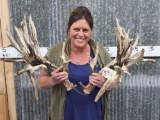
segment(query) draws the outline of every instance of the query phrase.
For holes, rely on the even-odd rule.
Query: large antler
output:
[[[133,50],[134,50],[138,43],[139,38],[139,34],[138,34],[136,39],[133,45],[133,40],[129,38],[129,31],[127,32],[121,27],[119,23],[117,17],[116,19],[116,26],[118,27],[115,27],[116,42],[117,46],[117,55],[114,60],[110,62],[107,66],[103,68],[100,72],[107,80],[100,90],[99,91],[95,99],[95,101],[99,101],[98,100],[108,88],[112,82],[114,82],[116,80],[121,81],[121,80],[125,74],[131,74],[128,71],[128,67],[130,67],[132,65],[136,64],[141,61],[145,61],[154,62],[156,61],[153,59],[144,59],[143,57],[144,53],[144,49],[136,53],[132,56],[131,55]]]
[[[64,65],[63,70],[63,71],[67,71],[66,70],[65,68],[67,67],[65,67],[67,63],[71,61],[72,60],[67,61],[65,55],[65,42],[63,42],[62,52],[60,56],[63,62],[63,67]],[[76,87],[77,86],[72,84],[74,83],[71,83],[68,79],[63,82],[67,90],[68,91]]]
[[[38,101],[38,94],[36,85],[34,77],[34,72],[40,68],[42,67],[47,68],[51,70],[53,70],[58,67],[57,66],[44,59],[41,55],[39,45],[37,38],[37,35],[35,26],[33,21],[32,20],[31,16],[29,17],[29,21],[30,35],[29,35],[26,21],[26,17],[24,15],[24,18],[22,22],[21,23],[21,28],[19,28],[15,27],[16,32],[18,37],[18,44],[17,44],[9,31],[7,31],[7,35],[10,41],[12,46],[18,50],[22,55],[23,56],[23,60],[26,64],[26,67],[23,69],[17,72],[17,75],[21,74],[25,72],[27,72],[32,82],[34,89],[35,97]],[[69,90],[75,87],[69,80],[63,82],[66,87],[68,91]],[[64,50],[62,50],[62,57],[61,55],[63,62],[63,66],[65,65],[66,61],[65,62]]]

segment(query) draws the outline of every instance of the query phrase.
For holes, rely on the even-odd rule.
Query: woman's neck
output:
[[[72,62],[72,63],[79,64],[86,64],[89,60],[90,52],[90,48],[88,44],[84,47],[82,48],[75,48],[71,47],[70,58]]]
[[[71,52],[74,52],[76,54],[81,54],[85,52],[85,50],[86,52],[89,46],[88,43],[86,46],[82,47],[72,47],[71,45]]]

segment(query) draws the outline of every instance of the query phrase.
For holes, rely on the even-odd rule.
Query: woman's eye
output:
[[[74,28],[75,31],[79,31],[79,29],[78,28]]]
[[[88,29],[84,29],[83,32],[88,32],[89,30]]]

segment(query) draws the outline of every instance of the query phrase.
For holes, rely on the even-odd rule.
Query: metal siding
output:
[[[10,7],[11,27],[12,32],[16,38],[14,26],[20,26],[20,22],[22,21],[24,15],[28,16],[32,15],[33,20],[37,29],[38,39],[41,47],[49,47],[53,44],[60,42],[67,38],[66,30],[68,21],[69,15],[72,9],[80,5],[84,5],[88,7],[91,11],[94,19],[94,33],[92,38],[101,43],[105,46],[115,46],[115,37],[114,33],[115,21],[115,17],[117,17],[122,27],[126,29],[130,29],[130,36],[135,39],[137,33],[140,33],[140,38],[139,45],[144,46],[160,45],[160,26],[160,0],[93,0],[26,0],[10,0],[9,9]],[[125,76],[121,83],[120,83],[116,89],[110,92],[109,103],[109,112],[111,120],[160,120],[160,84],[159,80],[160,76],[160,71],[159,69],[160,65],[160,61],[157,57],[157,63],[139,63],[138,66],[134,65],[129,70],[132,76]],[[34,94],[33,89],[31,82],[28,77],[28,75],[24,73],[24,74],[15,77],[16,98],[17,104],[17,120],[46,120],[47,116],[47,112],[50,101],[51,90],[44,90],[38,87],[39,99],[37,102],[34,98]],[[21,63],[15,63],[15,72],[23,68],[24,65]],[[39,70],[36,74],[37,77]]]

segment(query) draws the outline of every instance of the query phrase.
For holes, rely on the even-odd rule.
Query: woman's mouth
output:
[[[78,42],[84,42],[85,39],[83,38],[76,38],[75,40]]]

